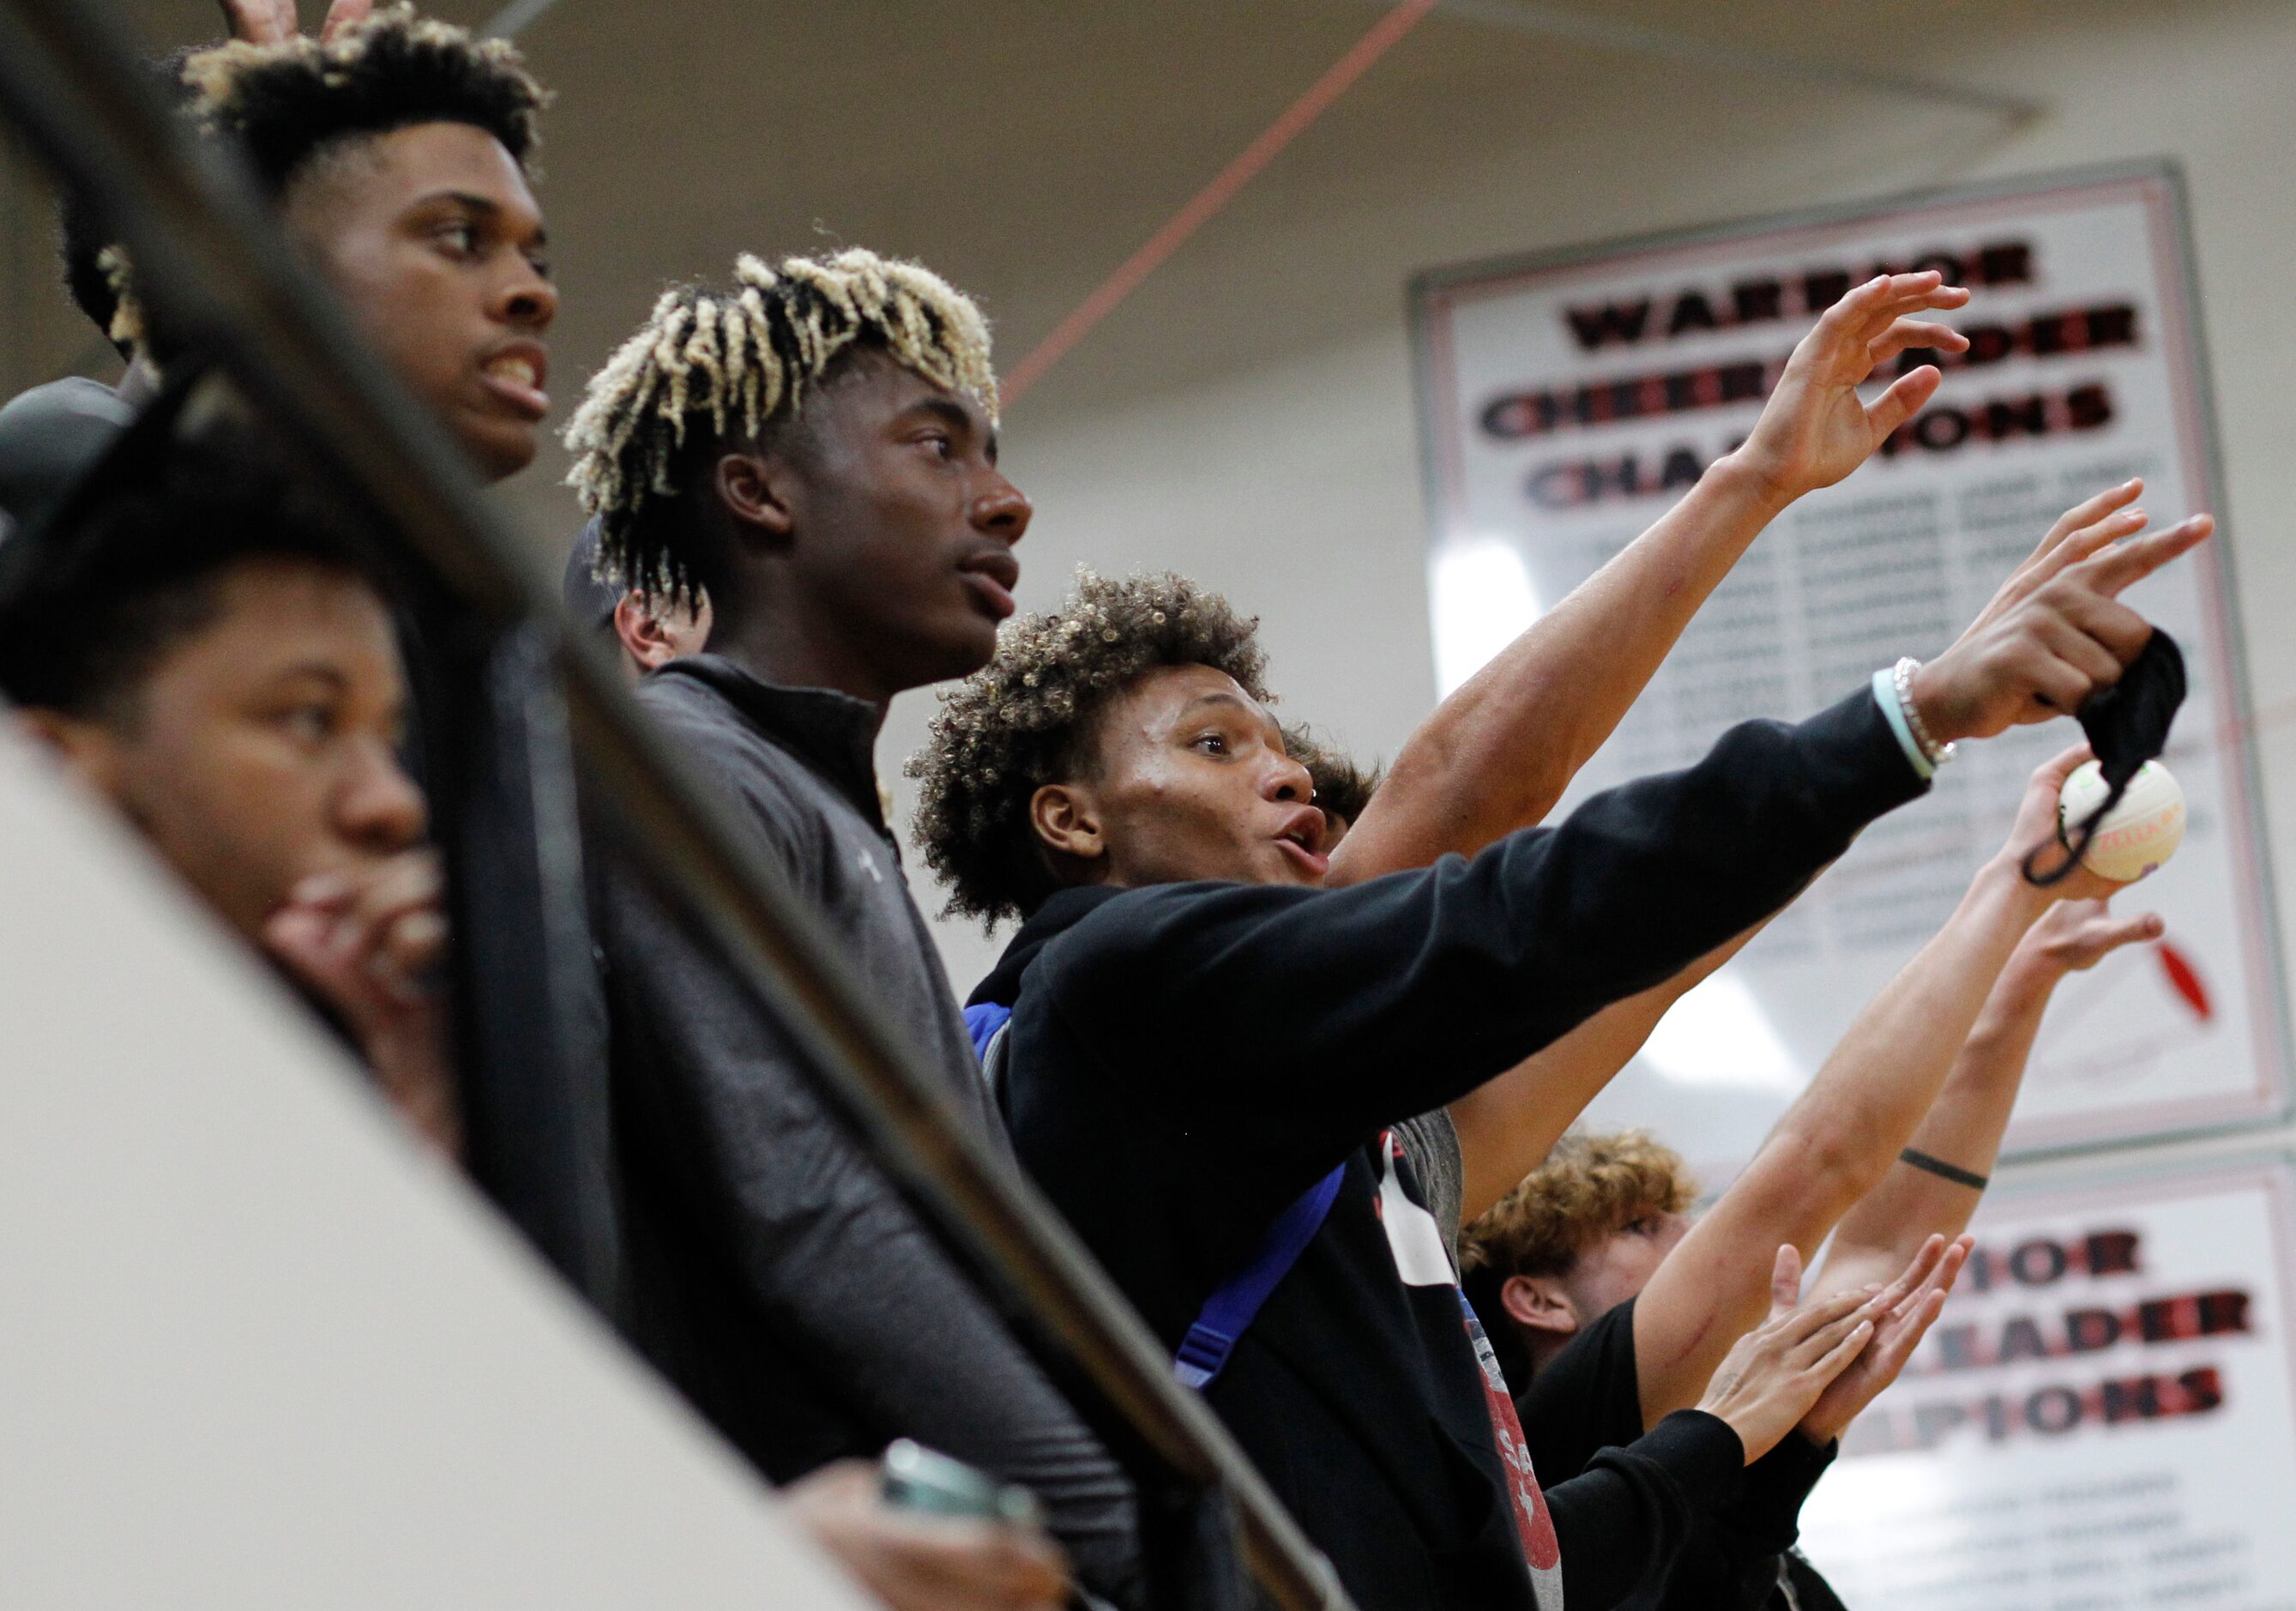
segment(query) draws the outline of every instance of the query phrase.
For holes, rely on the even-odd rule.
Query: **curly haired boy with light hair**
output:
[[[1508,1314],[1505,1290],[1516,1280],[1577,1283],[1588,1314],[1601,1314],[1634,1290],[1609,1293],[1622,1277],[1641,1276],[1681,1237],[1682,1217],[1696,1197],[1696,1186],[1680,1155],[1638,1129],[1597,1136],[1574,1131],[1558,1142],[1545,1163],[1461,1233],[1459,1252],[1464,1286],[1486,1322],[1511,1381],[1528,1382],[1532,1371],[1511,1326],[1489,1323]],[[1614,1253],[1611,1244],[1624,1233],[1636,1233],[1624,1249]],[[1599,1253],[1600,1269],[1581,1270],[1590,1253]],[[1620,1263],[1636,1265],[1634,1271],[1611,1269]],[[1648,1259],[1636,1256],[1646,1242]]]

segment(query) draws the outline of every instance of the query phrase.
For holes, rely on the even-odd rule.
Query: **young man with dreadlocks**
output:
[[[1250,624],[1177,578],[1086,583],[1067,606],[1011,634],[996,662],[947,700],[923,760],[920,838],[964,913],[1028,919],[976,1003],[1011,1008],[1006,1114],[1023,1160],[1168,1343],[1211,1388],[1208,1394],[1366,1604],[1526,1604],[1560,1595],[1554,1553],[1534,1502],[1508,1525],[1519,1450],[1458,1313],[1426,1289],[1448,1283],[1447,1264],[1385,1130],[1472,1089],[1613,1001],[1654,984],[1776,909],[1874,818],[1921,793],[1939,745],[2071,709],[2138,653],[2151,629],[2112,596],[2206,535],[2185,527],[2071,566],[1996,606],[1906,686],[1866,688],[1797,728],[1758,721],[1734,729],[1698,767],[1599,795],[1556,828],[1513,833],[1472,859],[1324,890],[1323,819],[1267,711]],[[1319,1182],[1330,1182],[1294,1261],[1238,1342],[1195,1336],[1207,1303]],[[1765,1443],[1709,1420],[1677,1429],[1686,1467],[1720,1484]],[[1573,1566],[1574,1604],[1624,1594],[1642,1566],[1612,1539]]]
[[[594,379],[567,434],[609,596],[634,588],[649,605],[710,604],[708,652],[675,659],[641,683],[639,699],[723,787],[750,845],[813,902],[865,977],[890,1024],[987,1135],[995,1131],[955,1001],[882,818],[871,752],[889,702],[901,691],[978,670],[992,655],[1031,508],[996,467],[996,391],[985,324],[973,304],[923,267],[853,249],[822,260],[742,259],[728,286],[673,289]],[[611,871],[595,908],[608,997],[632,1321],[640,1344],[737,1448],[776,1482],[906,1435],[1037,1491],[1086,1588],[1129,1599],[1136,1555],[1128,1491],[1119,1470],[890,1188],[815,1098],[780,1029],[718,958]]]
[[[545,335],[557,310],[545,259],[546,236],[527,171],[545,95],[507,40],[482,40],[397,4],[368,16],[340,6],[319,40],[257,28],[255,18],[234,12],[235,24],[261,36],[191,53],[181,60],[177,84],[203,134],[235,142],[278,210],[285,234],[406,387],[448,427],[482,477],[497,481],[530,463],[547,407]],[[64,212],[65,276],[75,300],[131,359],[121,388],[69,379],[33,390],[0,411],[0,494],[20,517],[54,495],[113,438],[148,394],[169,352],[133,288],[132,267],[82,203]]]

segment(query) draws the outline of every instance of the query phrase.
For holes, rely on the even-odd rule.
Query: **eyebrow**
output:
[[[452,201],[475,212],[490,218],[499,216],[504,210],[499,202],[480,194],[450,189],[444,189],[426,193],[419,198],[414,205],[422,206],[442,201]]]
[[[312,678],[326,682],[338,689],[348,689],[350,679],[337,665],[324,661],[308,660],[297,662],[277,669],[273,674],[276,680],[286,681],[300,678]]]
[[[507,211],[500,202],[480,194],[450,189],[428,193],[417,200],[414,206],[419,208],[444,201],[455,202],[475,214],[490,220],[501,218]],[[530,244],[545,248],[550,242],[547,228],[537,222]]]
[[[1183,707],[1181,715],[1184,719],[1201,706],[1218,704],[1232,706],[1250,717],[1267,721],[1271,727],[1275,725],[1273,719],[1265,710],[1235,694],[1223,691],[1216,691],[1198,695]]]

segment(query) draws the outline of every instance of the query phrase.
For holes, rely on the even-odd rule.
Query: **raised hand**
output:
[[[2054,842],[2059,835],[2060,801],[2064,783],[2073,771],[2094,757],[2086,743],[2061,752],[2032,773],[2000,859],[2018,867],[2020,884],[2025,856],[2036,848]],[[2026,886],[2054,901],[2095,902],[2127,886],[2082,866],[2074,867],[2062,880],[2046,886]]]
[[[303,881],[265,926],[266,945],[291,972],[333,1008],[365,1056],[386,1095],[427,1141],[451,1156],[460,1150],[459,1111],[446,1039],[444,1007],[432,979],[447,940],[439,865],[434,852],[417,849],[356,872],[321,874]]]
[[[296,0],[220,0],[227,29],[234,39],[258,45],[280,45],[296,38],[299,27]],[[322,44],[332,43],[342,29],[365,21],[373,11],[373,0],[333,0],[321,26],[319,38]]]
[[[1854,1290],[1800,1304],[1800,1259],[1792,1244],[1779,1247],[1773,1270],[1773,1308],[1766,1322],[1740,1338],[1718,1369],[1698,1408],[1724,1419],[1739,1434],[1749,1465],[1760,1458],[1806,1418],[1831,1384],[1856,1360],[1875,1333],[1876,1296],[1869,1291]]]
[[[2160,940],[2166,930],[2162,918],[2153,912],[2118,917],[2108,909],[2107,898],[2069,900],[2058,905],[2028,933],[2012,960],[2012,968],[2055,977],[2089,969],[2109,954],[2127,945]],[[2085,870],[2065,882],[2084,876],[2095,877]],[[2108,891],[2126,886],[2108,884]]]
[[[1939,1314],[1972,1245],[1966,1235],[1948,1244],[1941,1235],[1931,1235],[1900,1277],[1873,1299],[1873,1311],[1880,1319],[1862,1352],[1828,1385],[1800,1424],[1800,1432],[1819,1444],[1828,1443],[1840,1436],[1857,1414],[1894,1381]]]
[[[2142,488],[2130,481],[2069,511],[1951,647],[1915,674],[1911,693],[1923,725],[1938,743],[1985,736],[2074,712],[2091,693],[2114,683],[2151,637],[2151,623],[2117,598],[2122,591],[2194,547],[2215,530],[2211,515],[2195,514],[2166,530],[2138,537],[2147,519],[2143,510],[2127,507]]]
[[[1946,326],[1906,316],[1923,310],[1959,308],[1970,297],[1967,289],[1945,285],[1939,272],[1880,276],[1850,292],[1824,314],[1796,348],[1749,438],[1734,456],[1763,482],[1780,504],[1843,480],[1932,396],[1941,378],[1935,366],[1923,366],[1900,377],[1870,406],[1856,391],[1881,366],[1909,349],[1928,348],[1957,353],[1969,346],[1966,339]]]

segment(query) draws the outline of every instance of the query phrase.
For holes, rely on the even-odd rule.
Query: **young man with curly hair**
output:
[[[1921,793],[1939,746],[2071,709],[2138,653],[2151,629],[2112,596],[2206,535],[2200,523],[2018,579],[1948,651],[1896,686],[1886,678],[1796,728],[1756,722],[1734,729],[1698,767],[1600,795],[1555,828],[1513,833],[1472,859],[1332,890],[1308,779],[1268,714],[1250,623],[1177,578],[1086,583],[1066,606],[1011,632],[996,663],[947,700],[923,758],[920,838],[960,912],[1027,921],[975,1003],[1011,1008],[1005,1114],[1024,1161],[1171,1347],[1183,1348],[1209,1299],[1320,1181],[1334,1183],[1294,1265],[1221,1361],[1208,1394],[1366,1603],[1531,1604],[1534,1589],[1503,1498],[1516,1487],[1495,1443],[1468,1335],[1412,1277],[1437,1274],[1406,1231],[1414,1188],[1382,1138],[1389,1127],[1478,1087],[1618,999],[1655,984],[1779,908],[1870,819]],[[1683,1467],[1720,1484],[1764,1444],[1699,1422]],[[1573,1604],[1618,1598],[1640,1573],[1611,1542],[1579,1554]],[[1539,1595],[1559,1593],[1553,1549],[1529,1537]],[[1338,855],[1365,842],[1384,789]]]
[[[955,1000],[882,817],[871,752],[890,701],[903,690],[976,670],[992,654],[1031,507],[996,467],[996,392],[986,326],[973,303],[924,268],[856,249],[823,259],[739,260],[729,284],[673,289],[593,380],[568,432],[575,485],[594,527],[595,620],[622,606],[679,619],[708,599],[707,653],[662,654],[637,696],[721,788],[751,850],[808,899],[868,980],[890,1026],[988,1137],[996,1133]],[[632,1325],[639,1344],[738,1450],[778,1483],[907,1436],[1035,1490],[1086,1586],[1108,1599],[1132,1599],[1138,1566],[1129,1492],[1121,1472],[814,1093],[778,1025],[724,963],[615,867],[602,882],[594,913],[607,992]]]
[[[507,40],[483,40],[399,4],[368,15],[336,14],[321,39],[271,32],[190,53],[168,64],[188,112],[207,136],[235,142],[276,208],[285,234],[405,385],[448,427],[482,478],[499,481],[530,463],[547,407],[545,337],[558,308],[546,262],[546,234],[528,174],[545,95]],[[65,212],[65,279],[76,300],[131,359],[119,389],[73,379],[35,389],[0,411],[0,496],[23,519],[86,467],[150,396],[168,349],[133,289],[133,268],[82,206]]]

